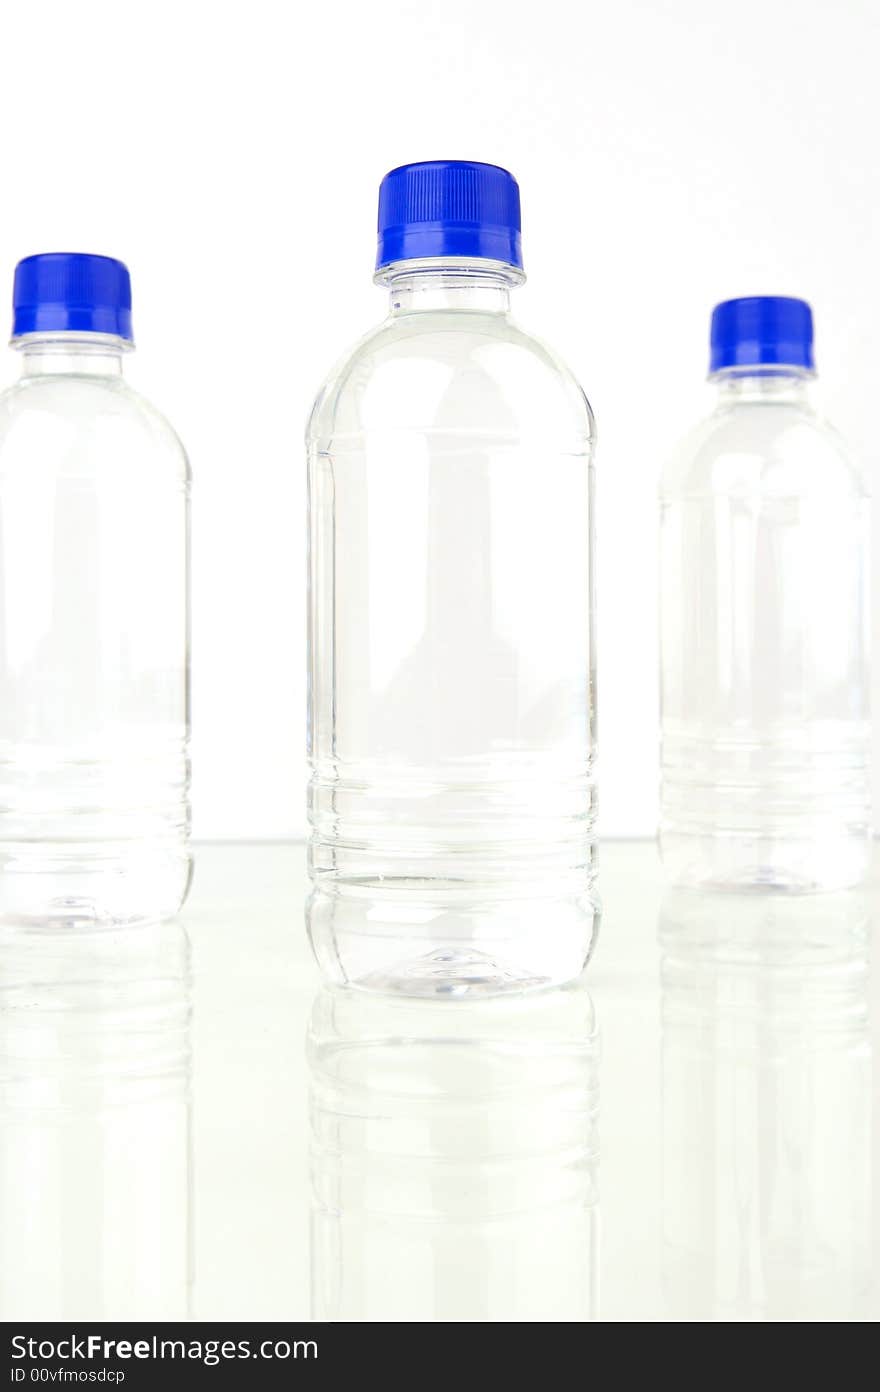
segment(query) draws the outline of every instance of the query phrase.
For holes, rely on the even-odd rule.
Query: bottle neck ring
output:
[[[523,273],[517,268],[504,263],[471,259],[438,258],[424,261],[407,260],[384,267],[375,275],[375,282],[389,287],[391,317],[429,311],[454,311],[507,314],[510,310],[510,290],[523,282]]]
[[[129,341],[114,335],[68,332],[24,334],[12,340],[12,347],[22,355],[22,378],[57,375],[120,376],[123,370],[123,355],[134,347]]]
[[[815,379],[815,372],[807,368],[777,365],[759,366],[724,368],[710,375],[710,380],[718,390],[719,398],[722,402],[757,401],[771,403],[803,402],[808,399],[810,388]]]

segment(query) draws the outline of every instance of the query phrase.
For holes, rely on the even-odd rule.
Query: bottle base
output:
[[[737,836],[716,833],[686,834],[661,829],[658,846],[669,883],[681,888],[716,891],[806,894],[837,891],[856,887],[865,881],[870,865],[871,843],[867,833],[833,834],[801,839],[766,836]]]
[[[314,955],[327,980],[372,992],[435,999],[471,999],[536,990],[565,983],[580,975],[595,949],[600,920],[600,904],[594,889],[564,899],[522,890],[515,896],[476,900],[472,890],[443,888],[409,879],[404,887],[331,885],[315,887],[306,905],[306,922]]]
[[[177,914],[186,899],[192,879],[192,858],[186,850],[136,850],[78,845],[74,843],[0,843],[0,921],[5,927],[31,931],[83,931],[134,926],[165,921]]]

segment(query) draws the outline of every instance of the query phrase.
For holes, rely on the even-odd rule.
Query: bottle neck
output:
[[[443,258],[434,261],[402,262],[382,269],[377,275],[377,282],[387,285],[389,290],[389,312],[392,318],[432,311],[456,312],[506,315],[510,309],[510,290],[523,280],[521,272],[501,262],[464,262]]]
[[[808,407],[811,403],[811,388],[816,376],[813,372],[804,369],[776,366],[772,367],[737,368],[724,370],[715,374],[712,379],[717,388],[719,406],[745,403],[803,405]]]
[[[22,356],[21,379],[58,375],[109,377],[121,377],[123,369],[123,355],[132,346],[124,340],[110,335],[66,333],[26,334],[12,343]]]

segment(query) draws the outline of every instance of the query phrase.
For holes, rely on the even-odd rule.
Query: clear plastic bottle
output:
[[[592,413],[579,386],[557,358],[510,319],[510,290],[522,282],[518,186],[506,171],[482,164],[439,162],[406,166],[385,177],[380,194],[377,282],[390,289],[389,317],[337,366],[317,398],[309,426],[310,570],[309,748],[312,894],[307,913],[312,944],[323,969],[334,979],[416,994],[489,992],[571,979],[588,958],[598,920],[594,884],[594,672],[591,570]]]
[[[92,255],[54,254],[26,258],[15,270],[13,346],[22,354],[20,380],[0,396],[0,917],[26,925],[97,926],[163,919],[179,909],[189,884],[188,523],[189,469],[181,444],[163,417],[128,386],[122,376],[123,354],[132,347],[129,275],[120,261]]]
[[[674,882],[690,886],[769,887],[799,891],[842,888],[860,881],[867,867],[870,835],[868,603],[869,517],[867,484],[837,434],[817,415],[810,398],[813,369],[812,314],[806,303],[780,296],[726,301],[713,314],[711,373],[718,394],[714,411],[687,441],[664,475],[661,492],[661,552],[662,856]]]

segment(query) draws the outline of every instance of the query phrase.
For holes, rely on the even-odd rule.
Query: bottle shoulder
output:
[[[141,462],[155,470],[162,466],[186,482],[190,478],[189,462],[182,442],[164,415],[123,378],[69,374],[52,374],[18,380],[0,394],[0,468],[7,472],[20,459],[38,457],[58,468],[82,469],[87,457],[95,461],[111,455],[118,466],[136,469]]]
[[[558,434],[579,448],[589,450],[595,439],[595,423],[587,398],[570,370],[551,349],[504,315],[437,311],[390,318],[367,334],[332,370],[316,398],[306,434],[311,444],[383,430],[424,431],[465,430],[516,439],[537,434]]]
[[[743,495],[759,492],[775,496],[795,496],[829,492],[868,495],[867,480],[838,431],[812,410],[797,404],[740,403],[733,407],[719,408],[690,431],[669,459],[661,475],[660,498]]]

